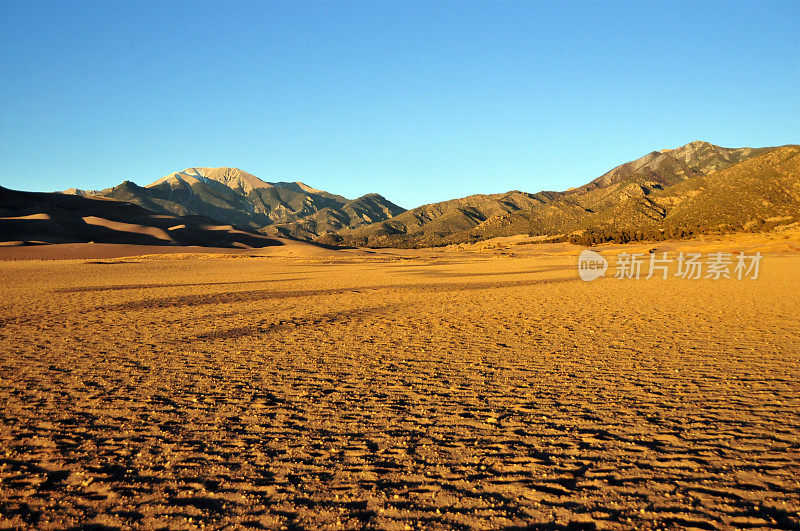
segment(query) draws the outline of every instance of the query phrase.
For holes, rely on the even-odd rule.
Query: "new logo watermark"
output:
[[[668,252],[658,253],[622,253],[617,254],[616,269],[613,279],[637,279],[658,276],[664,279],[669,277],[672,263],[678,264],[673,276],[685,279],[707,279],[734,278],[738,280],[758,278],[760,264],[762,257],[759,251],[750,256],[742,252],[737,254],[720,252],[710,253],[704,256],[700,253],[679,253],[673,259]],[[595,251],[585,250],[579,254],[578,269],[580,278],[585,281],[591,281],[605,275],[609,265],[607,259]]]
[[[605,275],[608,265],[607,259],[595,251],[587,250],[583,250],[579,256],[578,268],[580,278],[585,281],[590,281]]]

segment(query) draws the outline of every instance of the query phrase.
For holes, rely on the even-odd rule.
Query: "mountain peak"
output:
[[[179,185],[183,183],[190,185],[199,182],[215,181],[225,185],[234,190],[240,190],[246,194],[256,189],[263,188],[272,188],[273,185],[262,180],[255,176],[235,167],[193,167],[170,174],[150,184],[147,188],[158,186],[165,183],[170,186]]]
[[[765,152],[769,148],[760,148],[756,149],[747,147],[739,148],[726,148],[704,141],[697,140],[675,149],[670,150],[668,154],[695,170],[706,174],[715,172],[752,157]]]
[[[703,147],[707,146],[716,147],[718,147],[706,141],[699,140],[695,140],[690,142],[683,146],[681,147],[686,148],[690,147],[695,148]]]
[[[191,167],[167,175],[142,188],[129,180],[112,188],[95,192],[73,189],[64,192],[73,195],[98,195],[132,203],[161,214],[180,215],[199,215],[227,224],[299,238],[312,239],[323,233],[387,219],[405,210],[377,195],[352,200],[314,188],[302,182],[266,182],[247,172],[235,167]]]
[[[669,154],[675,152],[685,153],[688,152],[694,152],[703,148],[707,147],[714,148],[718,148],[718,147],[706,141],[699,140],[695,140],[688,143],[677,148],[667,148],[659,150],[653,153],[664,154]]]

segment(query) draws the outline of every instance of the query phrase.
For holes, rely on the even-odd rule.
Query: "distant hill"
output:
[[[330,243],[343,243],[384,247],[398,246],[403,247],[431,246],[468,239],[470,231],[487,220],[519,211],[533,208],[547,203],[559,194],[545,192],[537,194],[530,194],[517,191],[512,191],[503,194],[477,195],[421,206],[398,215],[388,220],[357,228],[340,230],[334,235],[326,235],[323,240]]]
[[[670,187],[680,182],[711,173],[766,152],[772,148],[724,148],[700,141],[695,141],[679,148],[654,151],[636,160],[618,166],[584,186],[568,191],[566,195],[578,202],[582,206],[593,211],[617,204],[626,198],[646,196],[654,191]]]
[[[656,195],[652,199],[666,211],[661,225],[676,227],[695,227],[700,230],[747,230],[767,224],[795,222],[800,218],[800,146],[783,146],[728,167],[712,174],[681,183]]]
[[[212,247],[263,247],[282,244],[281,242],[262,234],[241,230],[229,225],[220,225],[215,221],[199,216],[179,216],[158,214],[133,204],[112,199],[55,193],[21,192],[0,187],[0,241],[20,244],[65,243],[87,242],[144,245],[194,245]]]
[[[360,227],[339,230],[336,234],[323,236],[324,241],[359,245],[412,247],[451,244],[518,234],[546,235],[592,242],[598,238],[580,239],[585,234],[609,239],[667,235],[726,230],[748,230],[776,223],[789,223],[797,219],[798,208],[797,189],[800,179],[794,154],[800,148],[793,146],[778,148],[724,148],[700,140],[675,149],[654,151],[636,160],[620,165],[583,186],[563,192],[541,192],[533,195],[520,192],[474,196],[418,207],[387,220]]]
[[[92,195],[112,198],[136,204],[155,212],[177,215],[202,215],[224,223],[228,223],[271,234],[312,239],[323,232],[358,226],[387,219],[405,211],[378,194],[368,194],[353,200],[313,188],[300,182],[267,182],[237,168],[222,167],[218,168],[192,168],[170,174],[144,187],[128,181],[112,188],[97,191],[68,190],[64,193],[86,196]]]
[[[784,146],[767,150],[756,150],[738,163],[717,166],[719,170],[699,174],[663,188],[653,188],[645,194],[622,197],[616,202],[583,219],[580,223],[561,227],[572,234],[572,240],[578,243],[596,243],[600,241],[626,241],[638,239],[655,239],[680,237],[684,235],[763,230],[800,221],[800,146]]]

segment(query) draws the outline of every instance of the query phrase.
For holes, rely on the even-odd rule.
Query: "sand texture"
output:
[[[122,258],[0,262],[0,416],[0,527],[65,528],[92,524],[124,528],[420,528],[597,527],[792,528],[800,525],[800,253],[776,252],[765,256],[758,280],[578,280],[573,251],[546,253],[519,245],[506,251],[317,252],[293,256],[290,247],[216,255],[181,254]]]

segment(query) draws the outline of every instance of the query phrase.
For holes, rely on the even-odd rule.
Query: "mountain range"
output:
[[[326,242],[352,245],[412,247],[445,245],[519,234],[568,238],[579,243],[644,238],[674,237],[701,232],[750,230],[775,224],[786,224],[800,221],[800,146],[793,145],[774,148],[724,148],[697,140],[679,148],[651,152],[638,159],[616,167],[585,185],[562,192],[542,192],[535,194],[514,191],[503,194],[479,195],[418,207],[384,221],[360,227],[343,229],[319,238]],[[596,235],[594,240],[586,240],[582,235]]]
[[[294,238],[325,244],[382,247],[412,247],[437,246],[521,234],[585,244],[636,239],[658,239],[700,233],[757,230],[800,222],[800,145],[758,148],[725,148],[697,140],[676,149],[661,149],[620,165],[584,185],[564,191],[523,192],[517,191],[467,197],[425,205],[407,211],[380,195],[371,193],[352,200],[297,182],[268,182],[235,167],[192,168],[169,174],[144,187],[129,181],[100,191],[66,190],[63,194],[92,199],[118,200],[110,204],[125,213],[129,203],[170,221],[166,224],[191,226],[230,225],[232,229],[265,236]],[[11,191],[6,191],[1,199],[4,204]],[[35,216],[33,206],[24,211]]]
[[[387,219],[405,210],[376,194],[368,194],[353,200],[310,187],[300,182],[266,182],[247,172],[231,167],[212,168],[198,167],[172,173],[143,187],[128,180],[114,187],[98,191],[86,191],[73,188],[64,192],[84,196],[99,196],[129,202],[158,213],[177,215],[201,215],[229,224],[274,235],[311,239],[320,234],[345,228],[351,228]]]

